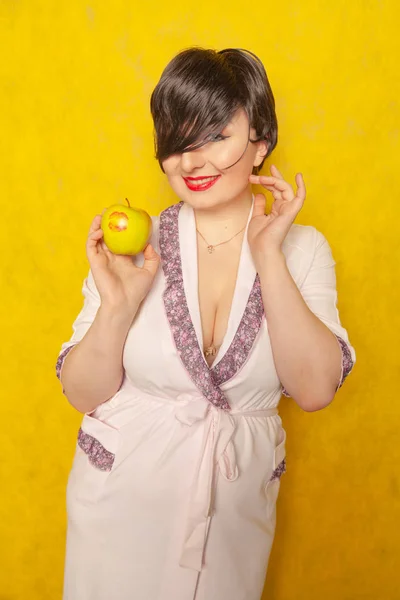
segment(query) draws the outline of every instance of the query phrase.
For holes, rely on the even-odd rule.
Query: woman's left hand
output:
[[[304,203],[306,192],[304,181],[301,173],[297,173],[295,179],[297,186],[296,195],[291,185],[285,181],[278,169],[273,164],[270,169],[271,176],[249,175],[249,181],[253,184],[260,184],[272,193],[274,200],[270,214],[265,215],[266,199],[263,194],[256,194],[253,213],[248,230],[248,239],[253,258],[257,266],[262,264],[264,256],[280,253],[282,244],[290,228]]]

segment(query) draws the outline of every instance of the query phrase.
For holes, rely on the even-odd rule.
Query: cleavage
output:
[[[223,343],[227,330],[236,283],[237,272],[240,256],[238,251],[225,260],[215,261],[216,265],[211,265],[210,255],[204,256],[199,253],[199,284],[198,288],[200,313],[203,339],[203,353],[212,345],[216,348],[217,352]],[[205,357],[210,367],[215,359],[216,353],[212,356]]]

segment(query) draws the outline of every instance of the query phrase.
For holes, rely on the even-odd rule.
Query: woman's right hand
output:
[[[95,283],[101,298],[102,304],[121,310],[136,312],[140,304],[149,292],[160,264],[160,257],[149,243],[144,250],[144,263],[143,267],[136,266],[132,256],[114,254],[108,249],[103,239],[103,232],[101,228],[101,215],[96,215],[92,222],[86,244],[86,251]]]

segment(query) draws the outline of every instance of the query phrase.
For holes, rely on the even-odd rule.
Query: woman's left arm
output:
[[[338,338],[308,306],[290,273],[281,246],[294,220],[304,204],[305,196],[305,186],[301,174],[296,175],[297,192],[295,196],[291,186],[285,182],[277,167],[271,166],[272,177],[250,175],[251,183],[260,183],[274,195],[274,202],[270,214],[265,216],[265,198],[262,193],[256,196],[252,220],[249,225],[248,238],[256,268],[260,278],[263,302],[276,370],[284,388],[303,410],[314,411],[324,408],[332,401],[338,388],[343,383],[345,351],[352,362],[350,351],[344,348],[345,341],[339,342]],[[334,265],[329,246],[321,235],[323,242],[317,248],[314,260],[317,264],[310,270],[318,274],[318,260],[325,277],[329,279],[323,283],[328,296],[330,309],[337,315]],[[310,281],[310,286],[315,285],[315,281]],[[342,329],[339,322],[338,329]]]

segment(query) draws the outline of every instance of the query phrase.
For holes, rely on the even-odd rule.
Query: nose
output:
[[[181,167],[184,172],[189,173],[193,171],[194,169],[201,168],[205,165],[206,161],[205,156],[202,148],[182,153],[181,158]]]

